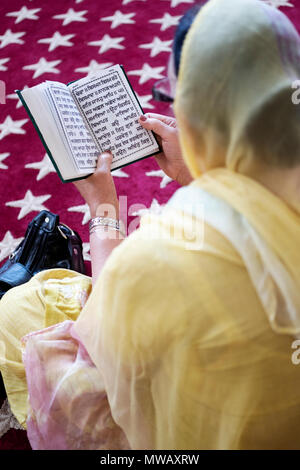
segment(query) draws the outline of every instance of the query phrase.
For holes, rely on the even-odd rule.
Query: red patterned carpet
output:
[[[55,80],[65,83],[82,77],[96,69],[111,64],[123,64],[131,82],[140,99],[145,112],[153,111],[168,114],[172,113],[167,104],[156,104],[151,98],[151,90],[154,83],[165,75],[167,62],[176,24],[183,13],[196,2],[192,0],[66,0],[55,1],[29,0],[1,0],[0,51],[0,103],[4,81],[6,85],[6,103],[0,106],[0,264],[22,239],[29,221],[42,209],[46,208],[60,215],[62,221],[79,232],[84,242],[84,251],[88,269],[89,252],[87,223],[89,215],[83,201],[72,184],[62,184],[57,176],[27,115],[17,100],[13,90],[35,85],[45,80]],[[128,224],[134,220],[133,213],[142,208],[165,203],[177,188],[176,183],[170,181],[158,168],[153,157],[126,167],[114,173],[118,194],[127,197],[129,213]],[[25,431],[20,430],[9,409],[1,383],[0,386],[0,449],[30,449]],[[270,0],[266,2],[282,8],[300,29],[300,0]]]

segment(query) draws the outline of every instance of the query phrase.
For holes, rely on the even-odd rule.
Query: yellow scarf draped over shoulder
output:
[[[124,431],[133,449],[212,449],[299,448],[298,438],[300,413],[300,370],[293,360],[295,337],[284,334],[291,325],[282,324],[276,307],[281,305],[278,286],[272,276],[272,266],[267,266],[266,274],[262,270],[263,262],[260,251],[253,252],[252,231],[265,241],[283,270],[280,275],[287,273],[295,288],[290,302],[299,302],[300,283],[298,242],[300,233],[300,218],[277,198],[257,183],[227,170],[214,170],[176,193],[160,214],[148,214],[141,219],[141,227],[128,237],[111,255],[85,307],[75,325],[75,330],[87,349],[92,359],[103,375],[113,417]],[[249,243],[250,249],[266,298],[262,300],[240,253],[233,246],[213,225],[213,220],[204,223],[202,246],[196,236],[194,246],[188,229],[185,237],[169,239],[170,226],[174,227],[174,221],[182,222],[182,201],[186,196],[203,205],[203,214],[213,201],[216,217],[225,206],[231,211],[234,206],[234,217],[244,217],[251,222],[251,231],[243,230],[242,235]]]
[[[199,13],[184,44],[176,104],[176,114],[182,127],[180,137],[185,160],[196,179],[193,183],[177,191],[160,213],[143,215],[139,229],[130,235],[110,256],[74,328],[103,377],[113,417],[125,433],[132,449],[204,449],[299,448],[300,414],[300,373],[294,341],[300,333],[300,215],[260,184],[238,172],[244,161],[251,162],[259,147],[266,162],[272,157],[271,152],[284,152],[284,138],[265,147],[262,139],[253,140],[253,129],[257,128],[260,116],[268,116],[270,102],[280,103],[298,72],[300,61],[293,68],[292,55],[283,52],[294,51],[299,39],[292,26],[281,13],[257,0],[211,0]],[[284,130],[297,146],[299,131],[286,118]],[[282,34],[290,44],[278,41],[278,31],[285,31],[290,27],[290,35]],[[295,118],[294,109],[287,105],[285,117]],[[216,169],[206,172],[205,165],[214,161]],[[293,159],[293,153],[286,153],[286,158]]]

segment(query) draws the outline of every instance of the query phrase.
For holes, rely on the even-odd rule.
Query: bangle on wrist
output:
[[[112,228],[117,231],[124,237],[126,236],[124,232],[121,229],[119,220],[107,217],[95,217],[90,220],[89,225],[89,233],[91,234],[96,231],[99,227],[108,227]]]

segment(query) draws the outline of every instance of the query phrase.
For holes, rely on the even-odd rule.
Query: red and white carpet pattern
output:
[[[33,126],[13,90],[35,85],[45,80],[55,80],[65,83],[79,78],[111,64],[122,64],[126,71],[145,111],[171,114],[171,108],[166,104],[155,103],[152,99],[151,90],[154,83],[166,74],[168,57],[170,52],[175,28],[182,14],[196,2],[192,0],[65,0],[56,1],[35,0],[2,0],[0,7],[1,22],[0,29],[0,264],[4,261],[12,250],[19,244],[31,219],[41,210],[45,208],[60,215],[60,220],[78,231],[84,241],[84,254],[89,273],[89,250],[87,225],[89,218],[88,209],[72,184],[62,184],[45,152]],[[158,167],[153,157],[113,172],[118,194],[126,197],[129,212],[128,223],[144,208],[154,208],[166,202],[177,188],[177,184],[171,181]],[[11,412],[3,389],[0,384],[0,449],[30,449],[25,431],[21,431]],[[266,0],[266,2],[284,10],[299,28],[300,16],[297,6],[298,0]]]

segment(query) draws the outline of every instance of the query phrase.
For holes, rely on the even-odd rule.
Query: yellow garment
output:
[[[180,212],[167,204],[161,216],[148,214],[142,218],[142,226],[113,252],[96,284],[86,305],[75,325],[75,330],[87,349],[93,361],[102,372],[114,420],[122,427],[133,449],[259,449],[299,448],[300,412],[300,371],[291,361],[293,336],[279,335],[273,331],[244,264],[233,248],[220,233],[205,224],[203,249],[187,250],[184,239],[162,240],[170,220],[179,220]],[[300,219],[277,198],[257,183],[226,170],[216,170],[194,182],[191,186],[203,187],[227,196],[233,204],[237,201],[241,187],[253,204],[241,203],[245,217],[255,220],[257,230],[267,233],[276,242],[278,216],[283,216],[280,232],[285,233],[286,241],[293,241],[295,227],[299,231]],[[297,245],[290,244],[287,261],[292,254],[297,260]],[[255,215],[262,211],[268,216],[268,224]],[[150,239],[156,228],[160,231],[162,238]],[[296,285],[300,285],[299,274]]]
[[[274,333],[241,259],[224,236],[205,224],[203,249],[186,249],[186,240],[164,238],[174,220],[180,220],[180,209],[169,208],[167,204],[161,216],[148,214],[142,218],[142,226],[126,240],[112,253],[75,326],[75,331],[103,377],[114,420],[122,427],[132,448],[193,449],[299,448],[298,439],[300,411],[299,384],[300,378],[297,366],[293,365],[291,359],[293,337]],[[6,341],[10,336],[17,344],[8,342],[7,357],[13,356],[13,362],[7,365],[12,374],[3,376],[8,391],[16,391],[16,370],[24,371],[20,359],[20,337],[31,330],[43,327],[42,322],[25,328],[17,319],[25,318],[29,325],[30,319],[48,312],[49,323],[73,317],[63,315],[65,310],[71,312],[68,301],[73,305],[75,317],[80,307],[61,284],[74,285],[63,276],[83,278],[61,270],[50,270],[38,275],[26,285],[14,289],[3,298],[0,305],[0,329]],[[231,192],[232,202],[237,200],[238,179],[246,193],[255,204],[247,208],[247,215],[254,218],[258,208],[269,216],[269,235],[274,234],[279,213],[287,223],[283,228],[289,241],[295,235],[289,231],[289,226],[294,228],[295,214],[278,199],[256,183],[226,170],[215,170],[191,185]],[[13,409],[19,419],[26,416],[25,402],[16,401],[17,396],[25,398],[26,384],[23,376],[19,378],[24,388],[8,395]],[[50,281],[49,298],[45,309],[45,287],[41,290],[55,275],[59,280]],[[14,319],[16,331],[5,321]],[[257,228],[267,230],[261,218]],[[155,234],[160,233],[161,239],[150,239]],[[91,281],[83,279],[87,289]]]
[[[31,332],[40,330],[54,324],[67,320],[76,320],[91,290],[91,278],[69,270],[61,269],[53,269],[41,272],[35,276],[26,284],[13,288],[4,295],[0,302],[0,368],[10,405],[13,412],[22,426],[26,428],[27,408],[27,402],[28,394],[24,366],[22,360],[22,353],[21,338]]]

